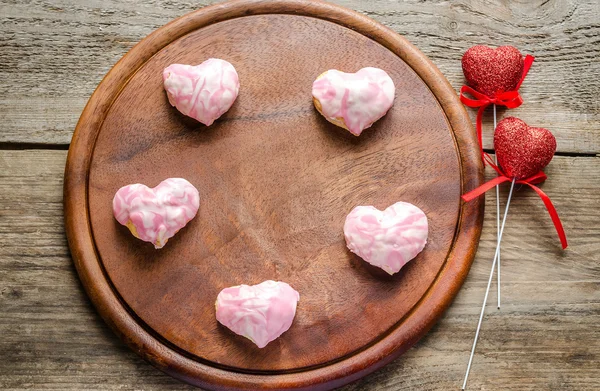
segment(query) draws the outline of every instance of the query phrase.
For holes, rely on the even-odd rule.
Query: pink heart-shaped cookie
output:
[[[472,47],[465,52],[462,59],[462,66],[464,74],[468,84],[474,89],[490,97],[494,97],[497,93],[515,90],[522,76],[524,67],[524,60],[522,55],[516,47],[508,46],[502,46],[494,49],[481,45],[477,45]]]
[[[175,107],[183,114],[191,117],[208,126],[223,114],[230,109],[238,95],[240,85],[238,75],[233,65],[224,60],[212,58],[196,66],[177,64],[173,64],[164,69],[163,74],[164,87],[167,93],[170,104]]]
[[[197,189],[185,179],[179,178],[170,178],[161,182],[157,187],[149,188],[142,184],[132,184],[120,188],[115,195],[113,201],[113,212],[117,221],[123,225],[127,226],[134,236],[140,239],[154,244],[155,248],[162,248],[167,242],[171,238],[195,216],[199,207],[199,194]]]
[[[344,226],[344,234],[348,248],[367,262],[384,270],[391,275],[395,274],[408,262],[417,256],[426,245],[428,236],[428,224],[427,217],[421,209],[409,203],[403,202],[398,202],[381,211],[372,206],[356,206],[346,218]]]
[[[375,122],[386,114],[393,104],[395,93],[395,87],[393,81],[386,72],[377,68],[367,67],[361,69],[355,73],[346,73],[336,70],[329,70],[318,77],[314,82],[312,88],[313,102],[318,111],[330,122],[348,130],[354,135],[359,136],[363,130],[369,127]]]
[[[253,286],[243,285],[226,288],[219,293],[215,304],[216,308],[216,319],[222,324],[237,334],[248,338],[261,349],[289,329],[295,316],[297,303],[299,299],[299,293],[286,283],[268,280]]]
[[[536,174],[550,163],[556,150],[556,140],[550,131],[544,128],[536,128],[528,126],[525,122],[515,117],[507,117],[498,123],[494,135],[494,144],[498,162],[504,172],[509,178],[524,179]]]

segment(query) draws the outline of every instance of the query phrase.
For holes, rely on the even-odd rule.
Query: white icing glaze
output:
[[[119,189],[113,198],[113,212],[115,217],[122,225],[126,225],[135,236],[142,240],[153,243],[156,249],[160,248],[195,216],[199,207],[199,194],[196,188],[186,180],[181,178],[170,178],[162,181],[159,185],[152,189],[142,184],[134,184],[125,186]]]
[[[169,102],[185,115],[189,116],[208,126],[228,110],[233,104],[239,93],[239,80],[238,75],[233,65],[224,60],[212,58],[196,66],[177,64],[173,64],[164,69],[163,74],[164,86],[168,96]]]
[[[242,285],[223,289],[219,294],[216,301],[216,317],[219,322],[236,333],[248,338],[261,349],[289,329],[295,316],[296,306],[299,299],[299,293],[286,283],[268,280],[254,286]]]
[[[312,94],[315,99],[319,101],[322,113],[330,122],[335,123],[341,119],[348,130],[356,136],[360,135],[364,129],[369,127],[376,121],[385,115],[394,102],[395,88],[393,81],[386,72],[378,68],[366,67],[355,73],[346,73],[336,70],[330,70],[319,76],[313,83]]]
[[[395,274],[408,262],[418,255],[426,245],[428,234],[428,224],[427,217],[421,209],[409,203],[403,202],[398,202],[381,211],[372,206],[358,206],[352,210],[345,220],[344,233],[348,248],[367,262],[384,270],[390,274]]]

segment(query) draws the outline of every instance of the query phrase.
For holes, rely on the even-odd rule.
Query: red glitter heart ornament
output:
[[[510,178],[522,179],[527,178],[537,173],[549,164],[556,150],[556,139],[549,130],[542,128],[529,127],[524,121],[514,117],[507,117],[498,123],[494,136],[494,145],[498,162],[505,174]]]
[[[508,46],[503,46],[493,49],[483,45],[478,45],[472,47],[465,52],[462,59],[462,66],[464,74],[468,84],[477,91],[491,98],[495,97],[497,93],[515,90],[522,76],[524,67],[524,60],[522,55],[516,47]]]

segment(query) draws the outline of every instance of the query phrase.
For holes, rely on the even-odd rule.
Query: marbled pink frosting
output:
[[[164,87],[167,93],[170,104],[176,107],[183,114],[191,117],[208,126],[228,110],[232,106],[238,95],[240,85],[238,75],[233,65],[224,60],[212,58],[196,66],[177,64],[173,64],[164,69],[163,74]]]
[[[248,338],[261,349],[289,329],[295,316],[297,302],[299,301],[299,293],[286,283],[268,280],[254,286],[242,285],[223,289],[219,294],[216,301],[216,319],[235,333]]]
[[[197,189],[185,179],[179,178],[170,178],[163,181],[153,189],[141,184],[132,184],[120,188],[115,195],[113,201],[113,213],[119,223],[126,225],[137,238],[154,244],[155,248],[160,248],[195,216],[199,207],[199,194]]]
[[[312,89],[312,95],[321,103],[321,111],[328,120],[341,118],[350,132],[358,137],[364,129],[369,127],[376,121],[385,115],[393,104],[395,93],[395,87],[393,81],[386,72],[377,68],[367,67],[361,69],[355,73],[346,73],[336,70],[329,70],[315,80]]]
[[[428,236],[428,223],[427,218],[423,211],[410,203],[398,202],[381,211],[372,206],[356,206],[347,217],[344,226],[344,234],[348,248],[367,262],[384,270],[391,275],[398,272],[404,265],[418,255],[426,245]]]

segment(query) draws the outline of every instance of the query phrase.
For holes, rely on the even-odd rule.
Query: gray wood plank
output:
[[[470,379],[469,390],[591,390],[600,389],[600,239],[600,184],[593,180],[600,169],[600,157],[556,157],[547,169],[549,179],[543,186],[559,211],[570,240],[570,248],[563,252],[543,205],[533,192],[522,188],[516,193],[508,220],[503,247],[503,309],[495,310],[495,289],[490,295],[490,301]],[[24,150],[20,151],[0,151],[0,337],[0,389],[25,390],[187,390],[193,389],[161,373],[142,360],[117,339],[96,313],[85,294],[72,265],[64,233],[62,203],[62,178],[67,151]],[[466,282],[450,309],[429,334],[403,356],[381,370],[347,387],[345,391],[372,390],[437,390],[458,389],[461,384],[491,263],[495,241],[494,195],[486,200],[487,213],[479,252]]]
[[[538,57],[522,88],[525,104],[520,108],[503,114],[518,116],[531,125],[549,128],[557,135],[559,152],[595,154],[600,152],[600,106],[597,98],[600,88],[600,23],[598,18],[600,3],[596,0],[541,0],[518,2],[461,0],[451,2],[439,0],[432,1],[408,0],[400,2],[381,0],[336,0],[334,2],[366,14],[405,36],[431,58],[446,76],[457,91],[463,83],[460,59],[465,50],[475,44],[510,44]],[[77,0],[1,0],[0,9],[0,143],[23,143],[68,144],[80,113],[97,84],[117,60],[149,33],[173,19],[214,1],[161,0],[157,1]],[[486,132],[489,133],[491,117],[486,117]],[[492,145],[486,137],[486,148]]]

